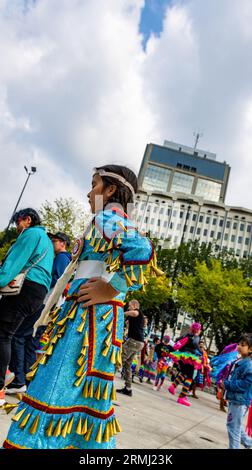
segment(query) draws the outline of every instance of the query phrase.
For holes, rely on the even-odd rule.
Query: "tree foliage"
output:
[[[91,218],[84,213],[82,206],[71,198],[67,199],[59,198],[52,203],[47,201],[42,205],[39,212],[41,217],[42,223],[46,228],[49,232],[54,233],[58,231],[64,232],[70,237],[71,241],[80,236],[83,232],[87,224],[90,219]]]
[[[211,259],[209,263],[196,261],[194,274],[181,274],[179,278],[179,284],[177,290],[177,299],[184,310],[192,314],[193,318],[202,323],[205,329],[211,326],[218,349],[221,349],[229,340],[238,335],[247,328],[249,321],[251,321],[252,309],[252,290],[246,278],[244,278],[242,270],[238,268],[226,269],[223,267],[221,261],[216,259]]]
[[[172,296],[171,281],[166,276],[156,277],[151,277],[148,268],[145,276],[147,279],[148,283],[145,287],[144,291],[142,290],[133,292],[128,295],[128,300],[133,299],[131,298],[137,299],[140,303],[141,309],[146,316],[148,317],[149,321],[154,320],[155,327],[158,328],[160,323],[164,326],[169,320],[170,313],[168,307],[168,299]]]
[[[2,262],[6,255],[8,251],[11,246],[15,241],[17,237],[17,232],[15,228],[10,228],[10,229],[0,232],[0,262]]]

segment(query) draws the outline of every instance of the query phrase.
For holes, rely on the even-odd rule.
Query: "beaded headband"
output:
[[[100,176],[107,176],[116,179],[129,188],[134,198],[135,195],[135,192],[133,186],[123,177],[115,173],[106,171],[102,169],[98,170],[95,168],[94,167],[93,171]]]

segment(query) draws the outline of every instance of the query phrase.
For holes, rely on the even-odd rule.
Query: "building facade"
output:
[[[237,257],[249,257],[252,253],[252,211],[241,207],[234,207],[225,205],[225,198],[230,170],[226,162],[222,163],[216,161],[214,154],[198,150],[195,156],[195,149],[168,142],[164,147],[148,143],[139,174],[139,191],[136,198],[135,215],[138,228],[142,231],[149,232],[152,236],[157,238],[168,247],[172,248],[177,246],[183,241],[196,240],[207,243],[214,242],[219,248],[234,252]]]
[[[145,191],[167,193],[181,193],[198,197],[214,202],[225,202],[226,193],[230,170],[230,166],[225,162],[217,162],[215,154],[201,150],[197,150],[192,148],[171,142],[165,141],[164,145],[148,144],[146,148],[139,174],[139,187]]]

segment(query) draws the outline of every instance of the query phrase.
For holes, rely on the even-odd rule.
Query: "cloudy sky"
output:
[[[1,181],[0,229],[6,226],[26,177],[24,165],[37,167],[37,173],[31,177],[20,206],[39,207],[42,202],[62,196],[85,202],[93,167],[105,163],[127,164],[137,173],[147,142],[162,144],[165,139],[193,146],[195,129],[204,132],[198,147],[216,153],[219,160],[228,162],[232,168],[226,203],[252,208],[251,184],[252,164],[252,0],[10,0],[0,0],[0,145]]]

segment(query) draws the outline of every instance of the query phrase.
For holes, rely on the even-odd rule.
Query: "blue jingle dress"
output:
[[[29,374],[31,382],[18,408],[4,444],[4,448],[23,449],[104,449],[115,448],[115,435],[121,430],[115,415],[112,401],[116,399],[113,381],[116,369],[121,363],[121,346],[123,337],[124,315],[124,300],[128,291],[140,289],[146,282],[144,271],[148,263],[153,274],[159,274],[151,241],[138,232],[126,214],[115,208],[99,212],[94,218],[85,233],[83,247],[78,263],[77,271],[64,304],[52,314],[47,330],[50,340],[45,347],[44,355],[33,365]],[[90,265],[93,274],[98,275],[102,274],[119,293],[111,301],[86,308],[76,302],[79,286],[94,275],[85,274],[85,270],[90,273]]]

